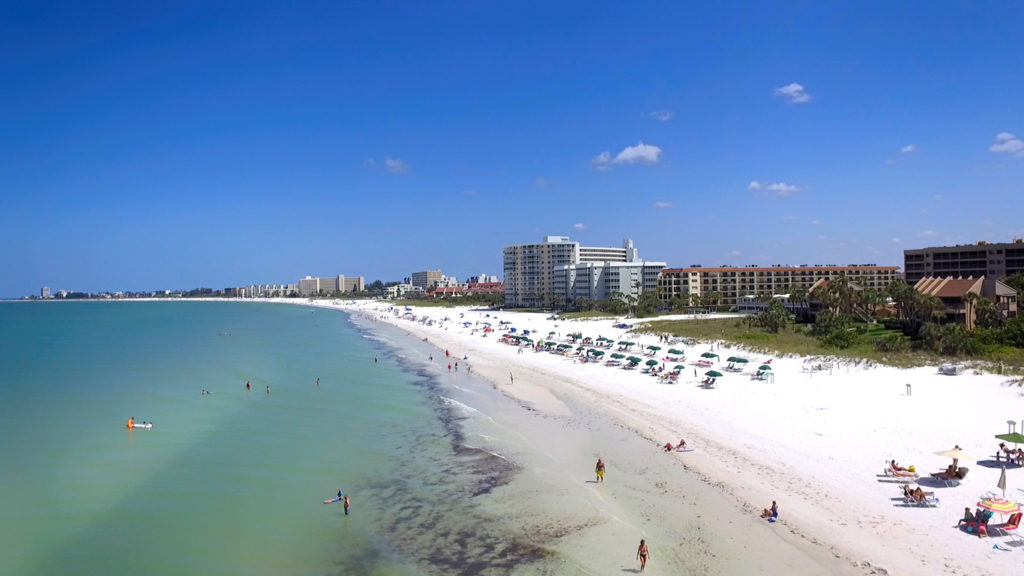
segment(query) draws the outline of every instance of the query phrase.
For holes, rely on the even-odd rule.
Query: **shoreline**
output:
[[[453,322],[435,327],[383,316],[387,321],[438,346],[467,350],[475,374],[484,373],[502,392],[549,418],[566,418],[564,397],[586,404],[632,434],[655,455],[659,444],[683,436],[698,452],[671,456],[678,468],[736,502],[743,515],[738,530],[752,540],[760,508],[777,499],[783,512],[769,539],[784,534],[809,555],[835,558],[855,573],[946,574],[997,574],[1017,566],[1014,555],[992,550],[991,543],[952,529],[965,506],[972,509],[981,496],[994,493],[999,470],[986,461],[994,451],[994,435],[1006,432],[1006,421],[1024,415],[1024,398],[1019,388],[1004,385],[1006,376],[973,373],[954,377],[940,376],[931,368],[902,369],[884,366],[835,365],[829,372],[802,372],[802,358],[775,358],[776,380],[770,384],[730,374],[713,391],[697,388],[692,378],[684,376],[677,385],[662,385],[651,377],[594,364],[580,365],[548,353],[518,353]],[[898,486],[881,477],[884,462],[893,459],[916,466],[923,476],[921,486],[941,496],[941,508],[904,508]],[[959,444],[979,458],[966,484],[950,488],[932,485],[926,473],[944,468],[949,461],[932,453]],[[538,313],[490,312],[546,334],[547,329],[613,335],[608,322],[567,321],[559,329]],[[415,310],[429,315],[457,317],[461,312],[474,321],[485,312],[459,307]],[[386,314],[387,303],[359,302],[334,306],[361,313]],[[1017,500],[1019,481],[1011,469],[1007,497]],[[808,569],[774,567],[763,573],[819,573]],[[504,381],[508,368],[517,372],[514,385]],[[744,353],[722,344],[721,356]],[[775,558],[779,551],[770,545],[761,558]],[[637,337],[646,347],[654,337]],[[906,384],[912,384],[913,394],[907,395]]]

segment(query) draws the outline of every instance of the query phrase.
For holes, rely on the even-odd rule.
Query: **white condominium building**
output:
[[[638,297],[644,292],[657,290],[660,272],[667,266],[664,262],[637,262],[584,262],[556,267],[553,273],[553,292],[556,305],[573,304],[582,299],[597,300],[607,300],[617,296],[631,296]]]
[[[554,305],[554,269],[565,266],[571,266],[584,262],[634,262],[640,260],[631,240],[624,241],[622,248],[602,247],[585,247],[563,236],[547,236],[541,243],[506,246],[503,250],[503,264],[505,292],[505,305],[509,307],[541,307]]]

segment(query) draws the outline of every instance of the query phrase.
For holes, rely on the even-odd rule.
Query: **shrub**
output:
[[[910,346],[910,341],[906,336],[900,333],[889,333],[873,339],[872,344],[875,350],[881,352],[903,352],[909,350]]]
[[[820,341],[823,346],[841,349],[848,348],[856,343],[858,339],[854,331],[846,329],[837,329],[822,337]]]

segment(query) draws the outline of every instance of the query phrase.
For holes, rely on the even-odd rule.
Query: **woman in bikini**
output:
[[[641,539],[638,549],[637,553],[637,557],[640,561],[641,565],[640,571],[643,572],[645,568],[647,560],[649,556],[649,551],[644,539]]]

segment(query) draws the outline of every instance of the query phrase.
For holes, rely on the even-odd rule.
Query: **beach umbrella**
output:
[[[661,347],[653,345],[649,346],[648,345],[647,349],[652,350],[658,351],[661,350]]]
[[[1001,467],[1001,472],[1000,477],[997,483],[997,487],[1001,489],[1003,493],[1003,497],[1005,498],[1006,484],[1006,469],[1005,465]]]
[[[718,355],[714,353],[710,352],[706,352],[701,354],[701,357],[706,358],[718,358]]]
[[[1012,514],[1020,511],[1020,506],[1018,503],[1001,498],[995,498],[991,499],[985,499],[977,503],[977,507],[1002,514]]]
[[[706,376],[716,378],[721,377],[724,375],[723,374],[717,371],[711,370],[705,373]]]
[[[620,353],[614,353],[609,356],[614,359],[622,359],[626,356]]]
[[[631,356],[626,359],[631,363],[638,363],[642,361],[642,359],[638,357],[632,356]]]
[[[584,346],[580,346],[575,349],[578,351],[585,350],[586,347]]]
[[[685,369],[685,366],[684,366],[680,364],[678,365],[676,365],[673,370],[680,371]]]
[[[629,347],[635,345],[635,342],[621,341],[620,340],[619,344],[624,346]]]
[[[595,356],[601,356],[605,354],[603,351],[597,350],[592,350],[594,349],[590,350],[590,353]]]
[[[748,359],[740,357],[735,357],[732,362],[739,363],[749,363]]]
[[[658,364],[658,362],[659,361],[651,359],[653,360],[648,360],[645,364],[648,366],[654,366]]]
[[[994,438],[998,439],[1016,444],[1024,444],[1024,434],[1016,433],[1010,433],[997,435]]]
[[[684,355],[685,353],[686,352],[676,349],[669,349],[667,354],[680,355]]]
[[[976,458],[975,458],[959,448],[935,452],[936,455],[951,458],[957,460],[976,461]]]
[[[765,365],[761,365],[758,369],[758,370],[763,371],[767,371],[771,370],[771,366],[766,364]]]

